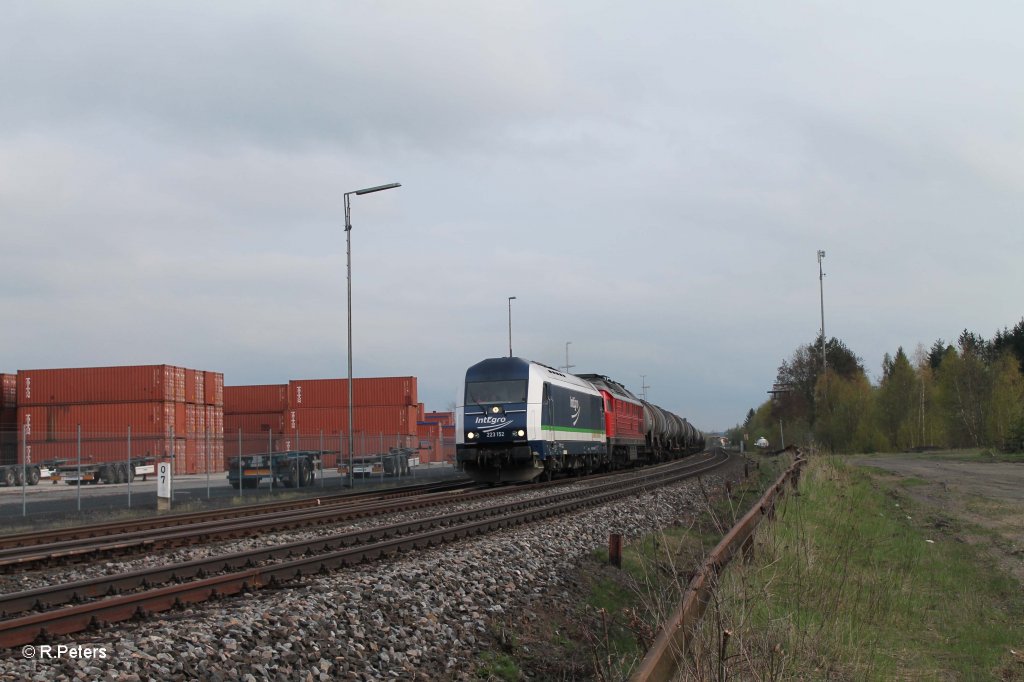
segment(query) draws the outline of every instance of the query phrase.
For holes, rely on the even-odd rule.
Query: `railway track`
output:
[[[205,510],[196,512],[164,515],[133,520],[126,520],[56,529],[0,535],[0,551],[32,546],[52,544],[61,541],[114,536],[135,531],[154,530],[185,526],[206,522],[250,517],[321,506],[350,503],[354,500],[382,499],[392,499],[475,486],[466,480],[459,480],[406,486],[397,489],[329,494],[296,500],[269,502],[222,509]]]
[[[338,496],[325,502],[314,498],[311,504],[296,508],[286,505],[243,515],[231,514],[219,519],[217,514],[201,516],[188,525],[177,521],[161,526],[117,533],[75,536],[44,544],[0,548],[0,573],[100,560],[112,557],[122,557],[171,548],[195,545],[265,533],[331,524],[374,515],[387,511],[400,511],[420,508],[445,500],[447,495],[459,496],[460,492],[480,488],[478,484],[465,482],[437,484],[416,490],[364,496]]]
[[[404,552],[421,550],[448,542],[565,513],[639,493],[657,485],[665,485],[721,467],[729,458],[722,453],[715,453],[608,482],[532,500],[508,502],[407,522],[269,547],[166,566],[4,595],[0,600],[0,614],[22,614],[0,621],[0,646],[11,647],[30,643],[39,638],[75,633],[92,627],[126,620],[188,604],[270,586],[282,585],[300,578]],[[24,613],[39,608],[50,609],[39,613]],[[86,603],[72,604],[83,599],[94,599]]]

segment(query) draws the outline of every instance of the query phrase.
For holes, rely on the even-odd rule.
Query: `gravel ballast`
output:
[[[574,600],[569,590],[582,559],[607,544],[608,533],[620,532],[628,539],[663,528],[689,516],[703,498],[698,483],[688,481],[599,507],[406,556],[386,563],[374,562],[286,586],[165,613],[134,624],[49,642],[88,648],[95,654],[90,658],[26,658],[14,649],[0,661],[0,680],[270,680],[400,679],[404,680],[473,679],[478,653],[490,649],[490,619],[529,608],[569,609]]]

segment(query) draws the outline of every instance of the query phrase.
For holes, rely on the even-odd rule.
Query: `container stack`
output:
[[[76,461],[80,452],[83,463],[108,462],[144,457],[173,458],[176,474],[198,473],[200,442],[202,446],[204,469],[208,451],[212,470],[223,471],[223,451],[206,447],[205,427],[209,417],[213,429],[222,421],[223,375],[168,365],[21,370],[17,374],[16,394],[17,408],[16,425],[25,442],[18,450],[19,463],[23,453],[32,463]],[[210,441],[216,441],[215,429],[210,435]]]
[[[223,410],[224,432],[224,446],[227,459],[240,453],[244,455],[265,453],[272,449],[274,441],[282,436],[284,431],[284,416],[287,409],[288,384],[267,385],[226,386],[223,390],[224,404]]]
[[[0,374],[0,465],[13,464],[17,462],[17,411],[16,407],[17,383],[17,374]]]
[[[354,378],[352,386],[353,395],[354,457],[378,453],[393,447],[414,447],[417,437],[417,421],[423,406],[418,402],[416,377]],[[318,449],[322,438],[332,438],[336,443],[341,435],[348,436],[348,379],[291,380],[288,385],[288,407],[284,419],[285,448],[290,449]]]
[[[445,427],[451,426],[454,436],[454,413],[448,412],[426,412],[417,424],[419,439],[418,451],[421,463],[437,463],[447,461],[447,452],[445,446]]]
[[[223,472],[225,459],[224,452],[224,397],[223,374],[196,370],[186,370],[186,463],[185,468],[189,473]]]

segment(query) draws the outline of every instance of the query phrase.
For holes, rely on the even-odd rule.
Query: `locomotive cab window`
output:
[[[504,380],[495,381],[470,382],[466,384],[466,405],[479,404],[516,403],[525,402],[527,393],[527,380]]]

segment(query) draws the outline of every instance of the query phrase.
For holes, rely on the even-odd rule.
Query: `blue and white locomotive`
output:
[[[528,481],[541,476],[548,478],[557,470],[589,471],[607,464],[608,459],[602,395],[590,382],[541,364],[514,357],[485,359],[467,369],[463,394],[457,399],[456,422],[456,461],[472,479],[487,482],[515,482]]]

